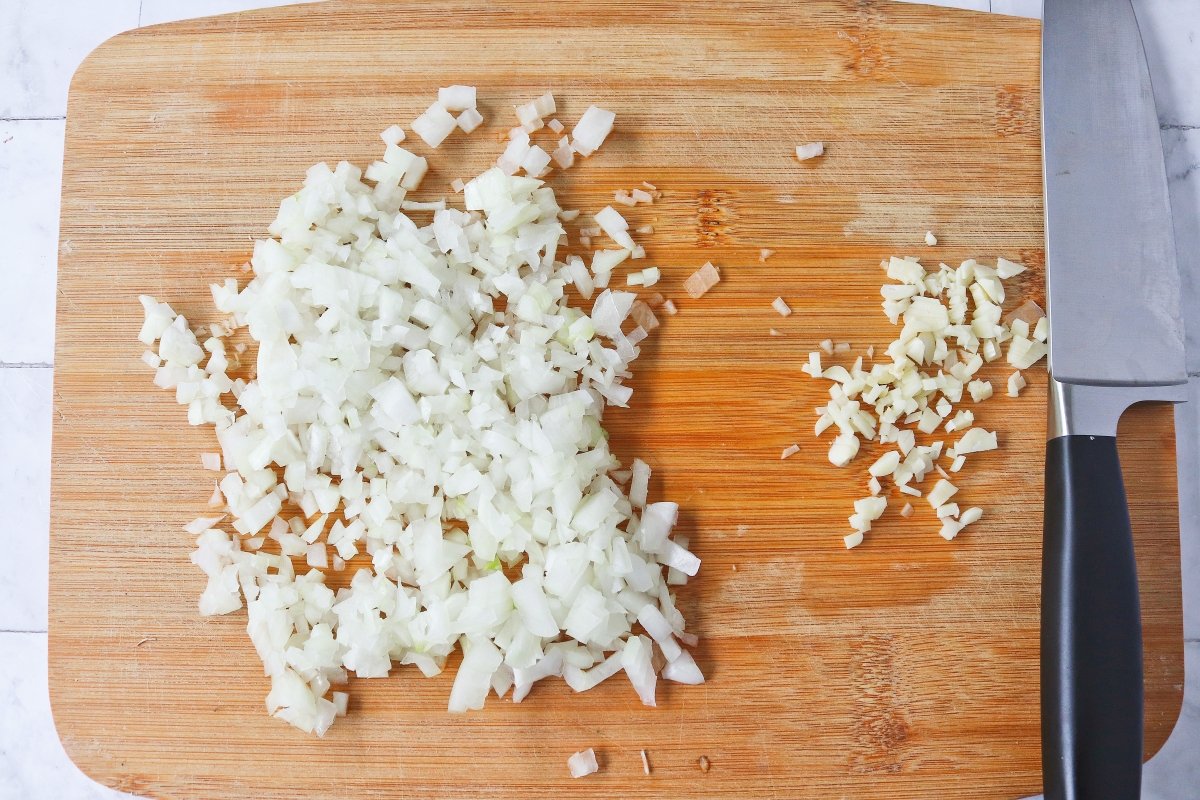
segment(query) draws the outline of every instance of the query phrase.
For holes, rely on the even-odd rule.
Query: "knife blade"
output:
[[[1116,385],[1177,383],[1185,381],[1183,324],[1179,305],[1180,287],[1165,168],[1149,72],[1134,12],[1130,0],[1046,0],[1043,27],[1043,120],[1048,299],[1053,336],[1050,348],[1050,367],[1057,381]]]
[[[1116,442],[1117,421],[1129,404],[1145,400],[1182,401],[1187,381],[1176,252],[1161,142],[1146,58],[1131,0],[1044,0],[1042,88],[1048,308],[1050,323],[1050,413],[1046,462],[1042,581],[1041,679],[1043,775],[1046,800],[1136,800],[1140,796],[1143,732],[1143,687],[1139,598],[1131,530]]]

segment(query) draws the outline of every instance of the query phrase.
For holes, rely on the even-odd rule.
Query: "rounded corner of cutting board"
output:
[[[107,788],[118,791],[127,790],[121,780],[115,778],[106,767],[111,767],[111,760],[104,757],[100,747],[84,747],[84,742],[98,738],[77,726],[87,717],[71,716],[63,713],[63,709],[70,701],[63,693],[60,683],[62,678],[56,678],[55,661],[51,656],[49,675],[49,700],[53,730],[68,760],[87,778]],[[54,647],[52,640],[50,647]]]
[[[111,68],[114,64],[119,67],[123,60],[123,54],[131,40],[144,35],[144,29],[134,28],[114,34],[93,48],[82,60],[73,73],[69,83],[68,94],[68,118],[71,105],[70,99],[82,91],[89,81],[93,79],[93,73]]]

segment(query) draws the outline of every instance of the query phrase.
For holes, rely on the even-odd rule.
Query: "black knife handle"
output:
[[[1043,553],[1041,651],[1041,702],[1044,793],[1046,800],[1137,800],[1140,796],[1143,738],[1143,680],[1139,598],[1131,527],[1115,436],[1067,435],[1054,438],[1047,444]]]

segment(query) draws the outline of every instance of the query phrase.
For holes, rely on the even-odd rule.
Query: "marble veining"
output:
[[[46,618],[49,468],[55,279],[63,126],[70,75],[88,52],[109,36],[136,26],[289,3],[281,0],[1,0],[0,6],[0,219],[4,220],[5,245],[0,270],[7,282],[0,296],[0,502],[6,510],[0,565],[0,800],[113,800],[131,797],[96,785],[69,762],[54,730],[47,693]],[[1200,4],[1194,0],[1134,0],[1145,39],[1158,103],[1185,290],[1200,283],[1200,94],[1193,81],[1200,68]],[[1186,800],[1200,783],[1200,492],[1195,477],[1200,471],[1200,407],[1179,412],[1181,475],[1191,477],[1182,487],[1187,685],[1184,716],[1193,727],[1177,731],[1147,771],[1144,799]],[[1027,17],[1040,17],[1041,0],[942,0],[934,4]],[[1197,303],[1190,341],[1200,354],[1200,307]],[[1200,379],[1194,383],[1192,405],[1200,406]]]
[[[0,220],[4,220],[4,263],[1,269],[5,279],[5,291],[0,292],[0,363],[51,363],[53,358],[55,295],[60,191],[65,121],[59,120],[23,120],[0,123]]]

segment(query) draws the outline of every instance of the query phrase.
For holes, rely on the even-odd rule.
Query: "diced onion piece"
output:
[[[1035,325],[1038,321],[1046,316],[1045,312],[1035,301],[1028,300],[1005,316],[1005,324],[1011,325],[1014,320],[1021,319],[1031,325]]]
[[[882,515],[887,505],[887,497],[879,496],[868,496],[855,501],[854,505],[855,513],[848,518],[852,528],[859,532],[866,532],[870,530],[873,522]]]
[[[914,510],[912,504],[906,502],[900,511],[900,515],[905,518],[908,518],[912,516]]]
[[[829,450],[829,460],[834,466],[845,467],[856,456],[860,446],[859,438],[854,433],[843,433],[835,438]]]
[[[474,131],[483,123],[484,119],[480,112],[473,106],[462,111],[456,118],[456,126],[463,132],[468,134]]]
[[[937,298],[923,297],[913,297],[909,306],[903,315],[906,327],[911,326],[913,330],[920,332],[935,332],[940,331],[947,327],[949,323],[947,308]]]
[[[527,175],[534,177],[540,177],[546,172],[551,160],[550,154],[538,146],[534,145],[527,150],[521,163],[521,167],[525,171]]]
[[[685,280],[684,287],[689,296],[694,299],[699,299],[720,281],[720,277],[716,268],[709,261]]]
[[[809,353],[809,358],[808,363],[800,370],[814,378],[822,377],[823,374],[822,363],[820,352],[814,351]]]
[[[644,507],[647,502],[649,479],[651,475],[651,468],[644,461],[635,458],[632,464],[630,486],[628,495],[631,503],[636,507]]]
[[[944,504],[955,494],[957,493],[958,489],[955,485],[944,479],[940,479],[929,493],[927,499],[931,506],[935,509]]]
[[[960,526],[964,527],[977,521],[983,516],[983,510],[978,507],[972,507],[963,511],[959,519]]]
[[[952,540],[956,537],[963,527],[961,522],[951,519],[943,519],[941,527],[938,534],[948,541]]]
[[[888,451],[882,455],[870,466],[868,471],[872,476],[879,477],[883,477],[894,473],[900,462],[900,453],[896,451]]]
[[[1018,371],[1010,375],[1007,382],[1008,394],[1009,397],[1018,397],[1021,389],[1025,388],[1027,383],[1022,373]]]
[[[997,262],[996,273],[999,278],[1004,279],[1008,279],[1020,274],[1027,269],[1022,265],[1000,257]]]
[[[406,137],[404,131],[399,125],[393,124],[380,133],[380,138],[388,145],[398,145],[398,143],[404,141]]]
[[[1049,324],[1048,317],[1042,316],[1036,323],[1033,332],[1033,338],[1040,342],[1044,342],[1048,341],[1049,333]]]
[[[782,297],[778,297],[772,302],[772,306],[781,316],[786,317],[792,313],[791,309]]]
[[[630,636],[621,652],[621,664],[643,705],[656,707],[655,691],[657,679],[652,660],[652,649],[648,638],[641,636]]]
[[[214,452],[201,453],[201,460],[203,468],[210,471],[221,471],[221,454]]]
[[[593,105],[587,109],[572,131],[572,145],[574,150],[585,157],[591,155],[604,141],[611,132],[615,119],[614,113]]]
[[[991,397],[994,392],[990,381],[974,380],[969,383],[968,388],[973,401],[977,403],[981,402]]]
[[[426,173],[428,168],[428,161],[423,157],[415,157],[404,174],[404,176],[400,183],[401,188],[408,190],[414,190],[418,188]]]
[[[956,455],[964,455],[997,449],[998,443],[996,432],[989,432],[981,428],[970,428],[956,443],[954,448]]]
[[[859,531],[855,531],[849,534],[848,534],[843,537],[846,549],[853,549],[862,543],[864,539],[864,533]]]
[[[568,765],[570,773],[573,778],[580,778],[597,772],[599,768],[596,756],[592,747],[586,750],[577,752],[568,758]]]
[[[533,101],[533,105],[539,118],[543,118],[554,114],[557,110],[555,101],[552,92],[548,91]]]
[[[610,206],[606,206],[595,215],[596,222],[606,235],[623,248],[631,251],[636,246],[628,231],[629,225],[622,215]]]
[[[939,519],[948,518],[956,518],[959,514],[959,508],[957,503],[946,503],[936,508],[936,514]]]
[[[410,126],[414,132],[428,145],[435,148],[439,146],[457,126],[457,119],[438,103],[434,103],[422,114],[415,119]]]
[[[1008,363],[1020,370],[1030,368],[1048,353],[1048,345],[1040,341],[1027,339],[1023,337],[1014,335],[1010,342],[1007,357]]]
[[[781,456],[781,460],[785,460],[801,450],[797,444],[792,444],[785,448],[782,452]]]
[[[535,103],[532,101],[515,107],[515,112],[519,122],[524,126],[540,122],[541,118]]]
[[[932,231],[927,231],[924,238],[925,244],[929,246],[934,246],[938,244],[938,240]]]
[[[189,533],[196,535],[213,528],[219,522],[225,518],[224,514],[211,517],[200,517],[190,522],[184,526],[184,530]]]
[[[477,95],[475,86],[455,85],[439,88],[438,93],[438,102],[446,111],[458,112],[476,108],[477,104]]]
[[[553,162],[562,169],[566,169],[573,166],[575,152],[568,142],[565,136],[556,148],[551,154]]]
[[[803,161],[811,159],[820,156],[824,154],[824,146],[823,142],[815,142],[797,146],[795,152],[798,160]]]
[[[311,567],[319,569],[324,569],[328,567],[328,555],[325,543],[314,543],[307,546],[306,551],[306,563]]]

